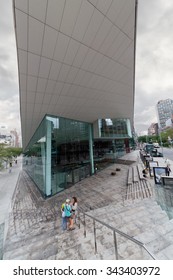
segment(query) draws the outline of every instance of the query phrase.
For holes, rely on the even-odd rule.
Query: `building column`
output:
[[[45,143],[46,142],[41,142],[41,152],[42,164],[43,178],[44,188],[46,184],[45,185],[46,171],[46,162],[45,161],[46,155],[45,148],[46,150]],[[34,180],[35,178],[35,168],[34,170]]]
[[[113,160],[115,164],[116,152],[115,139],[112,140],[113,156]]]
[[[132,133],[130,121],[128,118],[126,122],[127,128],[127,133],[130,138],[132,138]]]
[[[51,185],[51,137],[52,125],[51,121],[47,120],[46,121],[46,179],[45,183],[46,181],[45,188],[46,186],[45,193],[46,191],[46,196],[50,196],[52,194]]]
[[[93,139],[92,130],[92,126],[93,125],[89,124],[89,146],[90,160],[91,170],[90,170],[92,175],[93,173],[94,175],[94,166],[93,151]]]

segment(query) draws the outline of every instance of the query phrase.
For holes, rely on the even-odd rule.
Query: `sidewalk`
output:
[[[0,259],[2,259],[2,249],[5,236],[6,236],[8,220],[9,213],[11,209],[11,204],[12,198],[17,182],[20,172],[22,168],[22,158],[18,158],[18,162],[17,165],[13,164],[12,171],[13,172],[9,173],[9,169],[4,169],[4,170],[0,172]]]

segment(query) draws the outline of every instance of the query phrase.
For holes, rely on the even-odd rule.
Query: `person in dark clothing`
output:
[[[169,176],[171,171],[170,167],[169,166],[168,164],[166,167],[166,176]]]

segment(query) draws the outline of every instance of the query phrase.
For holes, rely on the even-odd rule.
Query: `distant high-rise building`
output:
[[[150,136],[154,135],[158,135],[158,123],[152,123],[148,129],[148,135]]]
[[[14,147],[19,147],[19,136],[15,128],[14,130],[10,131],[10,132],[12,136],[12,141],[11,145]]]
[[[158,101],[157,106],[156,104],[158,117],[159,126],[162,130],[163,129],[166,127],[166,121],[172,117],[173,111],[173,100],[171,99],[165,99],[167,100],[162,100]]]

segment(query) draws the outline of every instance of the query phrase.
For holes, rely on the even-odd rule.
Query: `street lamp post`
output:
[[[159,131],[159,136],[162,150],[162,156],[163,154],[163,145],[161,133]]]

